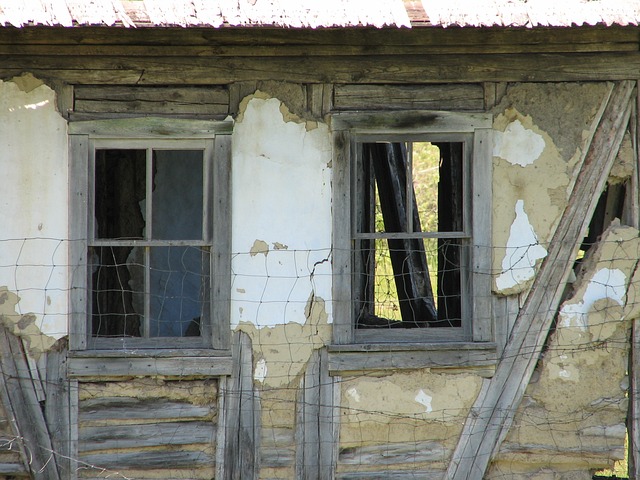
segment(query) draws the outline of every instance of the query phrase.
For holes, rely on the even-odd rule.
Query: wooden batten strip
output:
[[[447,473],[447,479],[455,480],[483,478],[490,460],[494,457],[509,429],[547,337],[551,323],[558,308],[566,281],[571,271],[580,241],[584,236],[601,192],[604,187],[628,125],[635,82],[623,81],[616,84],[607,102],[589,145],[585,150],[580,169],[574,176],[575,180],[566,208],[550,243],[547,257],[543,261],[534,283],[516,320],[513,331],[495,375],[491,380],[487,381],[470,412]]]

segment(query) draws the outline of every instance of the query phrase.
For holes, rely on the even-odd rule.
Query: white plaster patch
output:
[[[506,290],[528,281],[534,277],[535,271],[534,267],[538,260],[546,257],[547,253],[546,249],[539,243],[534,230],[524,209],[524,200],[518,200],[515,207],[516,217],[510,229],[510,234],[507,242],[505,255],[502,261],[502,273],[496,278],[496,285],[498,290]]]
[[[620,269],[612,269],[604,268],[597,271],[591,278],[581,301],[570,304],[565,304],[560,311],[561,326],[566,327],[574,326],[586,331],[588,326],[588,314],[595,302],[604,299],[610,299],[622,306],[624,302],[626,283],[626,275]]]
[[[508,125],[504,132],[494,132],[494,156],[500,157],[512,164],[525,167],[535,162],[541,155],[545,147],[545,141],[541,135],[529,129],[525,129],[520,120],[515,120]]]
[[[26,92],[17,83],[0,81],[0,143],[2,150],[0,165],[2,172],[2,195],[0,199],[0,222],[3,238],[0,254],[0,284],[18,295],[20,300],[16,307],[17,314],[32,314],[36,316],[35,325],[46,335],[58,339],[68,334],[68,310],[67,295],[69,287],[68,270],[68,157],[67,122],[55,109],[55,91],[42,84]]]
[[[432,402],[433,398],[429,395],[427,394],[421,389],[417,395],[416,394],[415,401],[417,402],[425,407],[425,413],[431,413],[433,410],[432,406]]]
[[[261,328],[293,323],[304,324],[308,321],[305,311],[310,295],[326,299],[327,322],[331,322],[331,169],[327,166],[331,160],[331,136],[327,125],[319,123],[317,128],[308,131],[305,122],[292,121],[290,115],[282,115],[285,108],[279,99],[253,97],[247,102],[242,119],[234,125],[232,155],[232,201],[234,213],[232,221],[232,306],[231,325],[234,329],[243,321]]]
[[[351,387],[353,388],[349,388],[346,392],[346,394],[356,402],[360,402],[361,398],[360,395],[356,389],[357,388]]]
[[[558,376],[562,378],[570,378],[571,376],[570,372],[564,368],[559,371]]]
[[[254,379],[259,382],[263,383],[267,376],[268,371],[267,366],[265,359],[261,359],[256,362],[256,365],[254,373]]]

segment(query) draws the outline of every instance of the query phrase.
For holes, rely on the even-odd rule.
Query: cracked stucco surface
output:
[[[2,172],[2,196],[0,200],[0,221],[3,237],[0,252],[0,285],[16,295],[14,315],[5,312],[4,321],[14,333],[27,339],[32,353],[49,348],[53,342],[67,334],[67,250],[68,202],[67,123],[56,110],[55,92],[39,80],[28,74],[9,81],[0,81],[0,168]]]

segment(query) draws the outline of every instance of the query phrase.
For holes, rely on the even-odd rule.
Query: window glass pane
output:
[[[94,199],[95,237],[105,239],[143,239],[145,225],[144,216],[146,157],[146,150],[106,149],[100,149],[95,151]]]
[[[142,335],[142,320],[144,312],[144,271],[142,249],[133,247],[95,247],[90,250],[90,257],[92,276],[92,336],[102,336],[117,337],[130,336],[137,337]]]
[[[210,256],[208,250],[198,247],[159,247],[151,249],[150,294],[150,337],[167,337],[200,336],[200,324],[203,318],[207,318],[206,306],[208,301]]]
[[[152,213],[153,223],[152,237],[156,239],[171,240],[200,240],[203,236],[203,228],[202,224],[203,214],[203,151],[177,151],[155,150],[153,158]]]

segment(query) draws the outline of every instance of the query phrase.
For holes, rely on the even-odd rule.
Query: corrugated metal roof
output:
[[[514,26],[520,27],[590,25],[638,25],[640,21],[640,0],[444,0],[421,0],[429,24],[446,27],[451,26],[471,26],[475,27]]]
[[[381,27],[385,26],[408,27],[412,25],[489,27],[500,26],[529,27],[546,26],[597,25],[640,25],[640,0],[294,0],[0,0],[0,25],[20,27],[30,25],[69,26],[109,26],[132,27],[145,26],[220,27],[224,25],[237,26],[268,26],[302,28],[366,26]]]
[[[70,26],[79,25],[98,25],[131,27],[146,26],[219,27],[223,25],[240,26],[250,26],[254,25],[309,28],[326,27],[370,26],[378,27],[389,26],[410,26],[410,22],[403,0],[254,0],[0,0],[0,25],[9,25],[19,27],[30,25]]]

